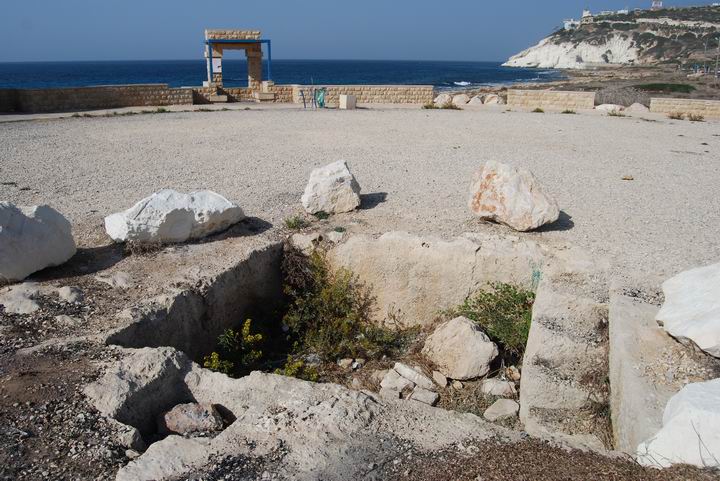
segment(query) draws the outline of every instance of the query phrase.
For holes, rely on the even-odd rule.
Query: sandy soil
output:
[[[135,201],[163,187],[185,191],[212,189],[239,203],[248,213],[280,228],[283,219],[300,211],[299,199],[311,169],[341,158],[347,159],[364,191],[363,211],[332,218],[330,223],[377,233],[398,229],[452,235],[471,230],[506,229],[473,220],[466,205],[471,174],[488,159],[529,167],[557,198],[564,214],[556,224],[534,234],[552,241],[576,243],[612,260],[616,273],[629,277],[668,276],[694,266],[715,261],[719,258],[720,204],[720,130],[718,122],[693,123],[656,117],[648,119],[606,117],[591,112],[572,115],[526,113],[484,108],[449,111],[381,108],[353,111],[307,111],[252,105],[252,111],[190,112],[108,118],[86,118],[0,123],[0,199],[20,204],[49,203],[73,220],[81,246],[107,244],[102,225],[103,216],[130,207]]]

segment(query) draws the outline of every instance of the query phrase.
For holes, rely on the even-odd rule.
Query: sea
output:
[[[370,85],[385,84],[416,85],[433,85],[439,90],[494,86],[518,83],[555,81],[563,78],[563,74],[558,70],[511,68],[503,67],[498,62],[440,61],[315,60],[272,60],[272,79],[278,84],[308,84]],[[202,60],[118,61],[46,62],[0,63],[0,88],[50,88],[130,84],[165,83],[173,87],[198,86],[206,79],[206,63]],[[223,64],[224,85],[229,86],[247,86],[247,62],[240,59],[224,59]],[[268,74],[266,61],[264,65],[266,79]]]

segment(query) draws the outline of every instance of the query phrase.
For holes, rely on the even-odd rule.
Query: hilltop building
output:
[[[626,15],[630,13],[629,8],[626,8],[615,11],[607,10],[602,11],[594,15],[589,9],[584,9],[580,20],[572,19],[567,19],[563,20],[563,25],[565,30],[572,30],[577,28],[582,24],[594,23],[596,17],[615,15]],[[663,0],[653,0],[651,6],[651,10],[658,10],[663,8]]]

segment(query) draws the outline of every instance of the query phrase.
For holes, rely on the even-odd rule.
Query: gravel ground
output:
[[[715,261],[720,257],[720,195],[720,131],[718,122],[693,123],[656,117],[651,120],[582,114],[578,115],[539,114],[498,110],[431,111],[382,108],[349,112],[252,107],[252,111],[188,112],[103,118],[68,118],[56,120],[0,123],[0,199],[22,204],[49,203],[73,220],[81,246],[107,243],[102,227],[102,218],[163,187],[187,191],[210,188],[239,203],[250,214],[280,227],[284,218],[300,211],[299,199],[311,169],[341,158],[347,159],[366,195],[360,213],[335,217],[333,223],[378,233],[398,229],[451,236],[468,230],[507,229],[472,220],[466,205],[471,174],[486,160],[493,159],[530,168],[557,198],[565,214],[557,224],[539,233],[526,235],[576,243],[612,260],[616,273],[633,278],[672,275],[687,268]]]

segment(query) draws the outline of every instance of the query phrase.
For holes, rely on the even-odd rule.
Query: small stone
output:
[[[354,361],[354,360],[350,358],[345,358],[347,359],[342,359],[337,362],[338,366],[342,368],[343,369],[350,369]]]
[[[66,315],[59,315],[54,318],[55,322],[59,325],[65,327],[71,327],[80,323],[79,319]]]
[[[140,455],[140,453],[134,450],[130,449],[129,449],[125,451],[125,455],[127,458],[132,460],[138,458]]]
[[[432,375],[433,379],[438,385],[442,387],[446,387],[447,385],[447,379],[443,374],[438,371],[433,371]]]
[[[290,236],[289,241],[292,246],[299,250],[303,253],[307,255],[311,254],[317,247],[322,240],[322,236],[318,233],[303,234],[299,233],[296,233]]]
[[[416,386],[413,391],[410,395],[409,399],[423,403],[428,405],[433,406],[438,402],[440,396],[436,392]]]
[[[451,386],[453,389],[457,390],[461,390],[465,387],[464,386],[462,382],[457,380],[453,380]]]
[[[429,377],[424,374],[418,369],[414,369],[407,365],[399,362],[394,365],[394,370],[403,377],[411,381],[415,384],[423,388],[428,390],[433,389],[434,385],[433,381]]]
[[[353,370],[357,370],[363,367],[366,361],[364,360],[366,359],[355,359],[351,366]]]
[[[3,289],[0,289],[0,304],[4,306],[5,313],[22,314],[30,314],[38,310],[41,306],[34,299],[40,295],[40,289],[37,284],[28,282]]]
[[[134,286],[133,278],[127,273],[123,272],[116,272],[112,273],[108,273],[102,274],[95,276],[95,280],[102,283],[106,284],[113,288],[124,289],[128,289]]]
[[[490,378],[482,381],[481,386],[481,391],[485,394],[493,396],[506,397],[512,397],[516,395],[517,391],[513,382],[507,381],[497,378]]]
[[[57,289],[57,293],[60,299],[66,302],[71,303],[75,303],[80,302],[84,299],[84,295],[83,291],[76,287],[64,286]]]
[[[516,366],[511,366],[506,369],[505,373],[508,379],[515,382],[519,382],[521,379],[521,374],[519,370]]]
[[[329,242],[333,243],[337,243],[341,242],[344,237],[345,233],[343,232],[334,231],[330,231],[326,233],[325,232],[324,236]]]
[[[160,416],[158,423],[159,431],[163,433],[168,433],[189,434],[199,432],[215,432],[223,429],[223,421],[221,416],[214,405],[206,403],[201,404],[197,403],[189,403],[185,404],[179,404],[169,411]]]
[[[520,407],[518,403],[513,400],[507,399],[499,399],[494,403],[484,412],[483,416],[487,421],[493,422],[517,416]]]
[[[390,369],[387,373],[383,379],[380,384],[381,388],[394,390],[398,392],[401,392],[406,389],[412,389],[415,385],[413,382],[402,376],[394,369]]]
[[[491,361],[498,355],[498,348],[479,327],[472,321],[464,317],[457,317],[438,326],[435,330],[426,340],[421,353],[432,361],[446,377],[462,380],[474,379],[485,375],[489,370]]]

